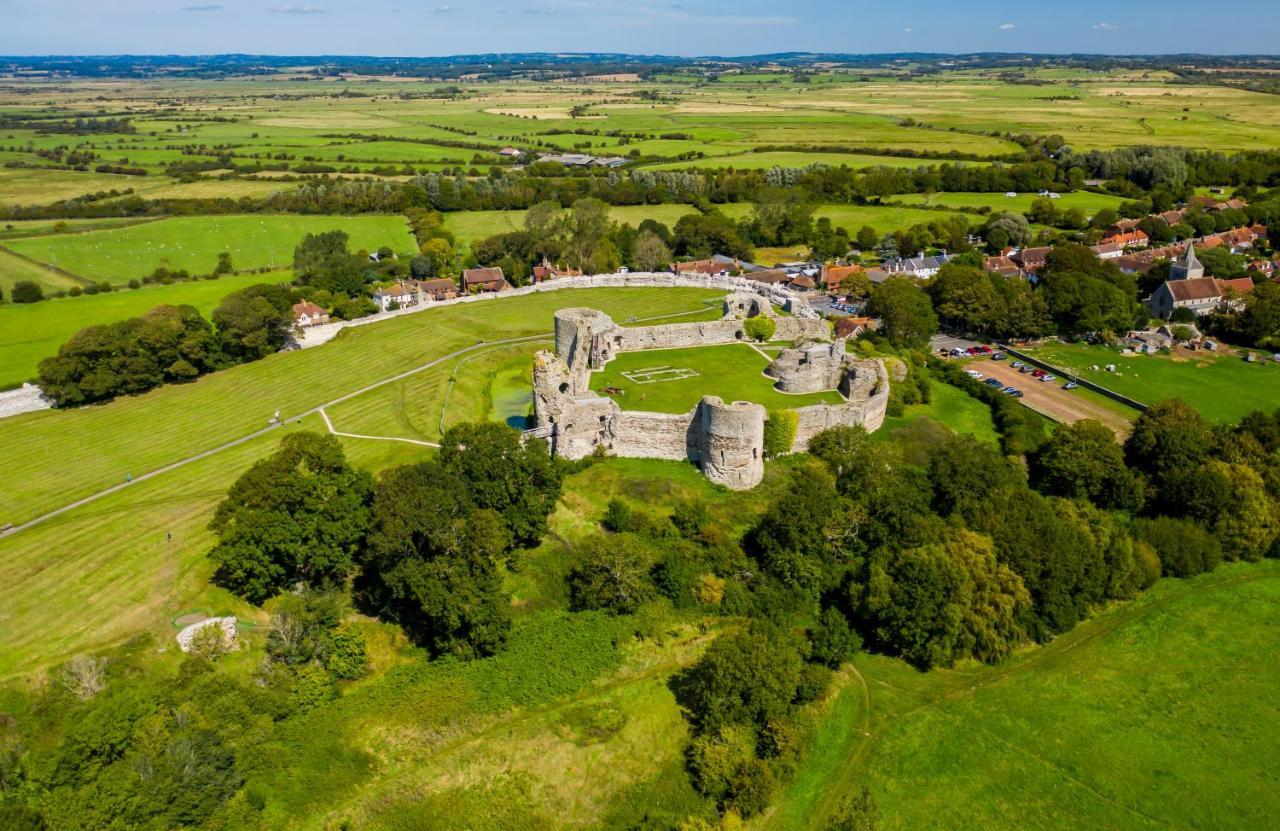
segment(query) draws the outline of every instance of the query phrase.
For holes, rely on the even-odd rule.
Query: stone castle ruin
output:
[[[533,371],[535,434],[548,438],[552,453],[576,460],[592,454],[599,447],[616,456],[693,461],[710,480],[734,489],[749,489],[762,481],[766,408],[747,401],[726,402],[708,395],[688,413],[672,414],[623,410],[617,402],[590,390],[590,376],[622,352],[748,342],[744,320],[760,315],[772,318],[776,325],[774,338],[802,344],[786,350],[764,370],[780,392],[800,394],[836,389],[846,401],[795,408],[799,422],[792,451],[805,451],[812,436],[835,426],[861,426],[872,432],[883,424],[889,396],[889,377],[882,360],[860,360],[846,352],[844,339],[831,340],[827,321],[801,316],[777,316],[766,298],[747,291],[730,293],[724,300],[724,317],[716,321],[622,328],[603,312],[586,308],[562,309],[555,314],[555,352],[542,351],[535,354]]]

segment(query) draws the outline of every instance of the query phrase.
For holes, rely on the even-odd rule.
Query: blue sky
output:
[[[0,54],[208,54],[212,53],[422,55],[531,51],[607,51],[685,55],[739,55],[781,51],[874,52],[921,51],[1004,51],[1136,53],[1204,52],[1219,53],[1274,53],[1280,50],[1280,16],[1271,2],[1241,0],[1212,15],[1203,4],[1186,0],[1041,3],[979,0],[898,0],[891,2],[820,0],[391,0],[0,0]]]

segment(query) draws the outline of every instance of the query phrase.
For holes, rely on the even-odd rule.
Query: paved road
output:
[[[1012,386],[1024,392],[1023,404],[1055,421],[1070,423],[1086,419],[1094,419],[1108,426],[1121,438],[1127,436],[1132,424],[1119,413],[1081,394],[1079,390],[1072,391],[1063,389],[1064,380],[1060,376],[1054,382],[1043,382],[1027,374],[1022,374],[1012,367],[1010,361],[977,360],[966,364],[966,368],[982,372],[984,376],[999,379],[1007,386]]]
[[[72,502],[1,532],[0,540],[14,535],[62,514],[88,504],[132,486],[241,445],[272,432],[281,425],[275,424],[241,437],[134,477],[130,482],[121,483]],[[296,421],[363,394],[408,377],[477,350],[501,345],[546,340],[548,335],[543,334],[492,341],[482,341],[468,347],[462,348],[406,371],[365,386],[297,414],[285,414],[281,421]],[[703,308],[689,311],[658,316],[642,320],[656,320],[701,313]]]

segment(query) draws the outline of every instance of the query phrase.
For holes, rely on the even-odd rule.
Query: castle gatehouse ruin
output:
[[[836,389],[845,401],[794,408],[799,420],[792,452],[805,451],[812,436],[835,426],[861,426],[872,432],[883,424],[889,396],[889,377],[882,360],[861,360],[846,352],[844,339],[831,340],[829,325],[824,320],[798,316],[777,316],[766,298],[746,291],[729,294],[724,301],[724,316],[720,320],[641,327],[621,327],[603,312],[586,308],[562,309],[555,314],[555,352],[542,351],[535,354],[533,371],[535,431],[549,440],[552,453],[571,459],[587,457],[601,447],[614,456],[692,461],[710,480],[733,489],[749,489],[762,481],[766,408],[748,401],[725,402],[716,396],[706,396],[688,413],[672,414],[624,410],[616,401],[590,390],[591,373],[602,368],[619,353],[746,342],[745,320],[759,315],[773,318],[776,327],[774,339],[796,342],[798,347],[786,349],[764,370],[780,393],[805,393]]]

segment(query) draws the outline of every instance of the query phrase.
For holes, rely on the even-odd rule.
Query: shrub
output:
[[[1186,520],[1163,516],[1150,519],[1142,519],[1133,524],[1135,534],[1154,549],[1159,559],[1162,573],[1168,576],[1187,577],[1212,570],[1223,560],[1222,546],[1216,538],[1196,523]]]
[[[13,303],[24,304],[38,302],[44,299],[44,292],[40,285],[31,281],[24,280],[15,282],[11,291],[11,298]]]
[[[748,337],[757,342],[764,342],[770,340],[776,332],[776,323],[772,318],[763,316],[751,317],[744,322],[744,330]]]
[[[831,668],[836,668],[854,656],[861,648],[861,638],[851,627],[844,613],[834,606],[828,606],[820,615],[819,622],[810,635],[812,647],[811,659]]]
[[[794,444],[798,429],[798,414],[793,410],[786,409],[771,411],[764,427],[764,451],[768,457],[775,458],[790,452]]]
[[[570,574],[569,583],[572,605],[577,610],[591,609],[602,610],[615,614],[630,614],[652,595],[652,584],[648,577],[648,563],[651,556],[647,545],[640,538],[630,534],[619,534],[612,537],[596,540],[583,563]]]
[[[358,632],[346,627],[341,627],[332,633],[329,646],[329,653],[325,665],[334,677],[346,680],[355,679],[364,675],[368,667],[368,658],[364,639]]]

